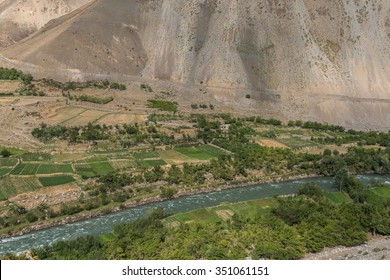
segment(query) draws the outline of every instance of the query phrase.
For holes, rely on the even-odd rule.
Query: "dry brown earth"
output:
[[[390,2],[386,0],[358,1],[340,0],[323,1],[307,0],[238,0],[234,1],[200,0],[181,1],[177,0],[154,0],[136,1],[120,0],[78,1],[74,0],[72,8],[65,9],[64,1],[55,1],[66,15],[55,19],[24,40],[1,51],[0,65],[13,65],[40,77],[51,77],[63,80],[100,79],[146,82],[180,92],[179,100],[196,103],[212,101],[227,111],[247,112],[287,119],[302,119],[335,123],[355,128],[388,130],[390,126],[390,106],[388,86],[390,81]],[[0,4],[0,12],[9,10],[6,4],[12,2],[4,0]],[[23,1],[38,8],[34,1]],[[82,2],[90,2],[73,11]]]

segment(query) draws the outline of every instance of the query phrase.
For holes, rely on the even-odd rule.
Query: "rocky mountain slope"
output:
[[[57,18],[74,10],[91,1],[89,0],[0,0],[0,47],[4,47],[9,46],[17,42],[26,37],[33,32],[39,29],[52,19]]]
[[[121,74],[156,80],[166,80],[192,87],[202,85],[219,94],[246,91],[261,97],[263,92],[274,93],[283,107],[278,106],[279,114],[287,118],[300,117],[338,123],[353,127],[386,129],[390,127],[389,81],[390,75],[390,1],[384,0],[361,1],[357,0],[228,0],[97,0],[71,13],[52,21],[23,41],[1,51],[5,57],[29,66],[33,65],[48,75],[54,70],[60,69],[68,73],[66,78],[82,78],[84,73],[111,75]],[[248,106],[261,106],[253,100]],[[0,9],[8,2],[3,0]],[[79,3],[89,1],[66,1]]]

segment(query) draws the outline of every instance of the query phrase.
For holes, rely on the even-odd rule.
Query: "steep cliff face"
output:
[[[26,40],[3,51],[3,55],[9,58],[50,69],[71,69],[77,73],[124,74],[159,80],[168,80],[191,86],[200,84],[219,89],[245,89],[258,92],[292,93],[298,95],[302,93],[325,96],[333,96],[343,104],[338,110],[352,111],[346,115],[354,116],[363,108],[376,111],[370,102],[381,108],[380,124],[385,127],[390,125],[386,112],[388,105],[378,103],[389,98],[390,58],[390,1],[384,0],[361,1],[355,0],[206,0],[100,0],[51,22]],[[338,112],[322,103],[317,112],[326,121],[338,122],[333,115]],[[356,98],[348,101],[350,105],[345,105],[345,98]],[[360,105],[362,97],[367,104]]]
[[[40,28],[52,19],[57,18],[74,10],[91,1],[89,0],[0,0],[0,47],[4,47],[9,46],[19,41]]]

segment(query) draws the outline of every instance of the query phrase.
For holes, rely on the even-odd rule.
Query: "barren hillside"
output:
[[[52,19],[59,17],[72,11],[91,1],[92,0],[0,0],[0,47],[8,46],[26,37],[43,26]]]
[[[386,0],[361,1],[343,0],[318,1],[314,0],[238,0],[231,1],[217,0],[99,0],[55,20],[22,42],[2,51],[4,56],[15,61],[19,67],[34,70],[42,76],[63,72],[67,78],[83,79],[83,73],[110,75],[125,75],[154,80],[165,80],[185,85],[189,88],[208,87],[210,92],[219,96],[226,103],[240,103],[238,107],[257,106],[261,113],[263,92],[274,93],[279,99],[276,114],[286,118],[303,118],[339,123],[350,127],[388,129],[390,125],[389,83],[390,71],[390,2]],[[261,101],[245,102],[235,97],[244,90]],[[3,0],[0,5],[2,11],[7,2]]]

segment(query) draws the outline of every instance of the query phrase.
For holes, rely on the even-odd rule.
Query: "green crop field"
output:
[[[106,157],[100,156],[96,156],[91,158],[90,158],[85,161],[88,163],[104,162],[106,162],[108,161],[108,158]]]
[[[368,203],[379,206],[382,206],[387,204],[390,203],[390,186],[385,186],[381,187],[368,190],[365,191],[366,198],[368,202]]]
[[[11,173],[13,175],[35,175],[40,165],[41,164],[27,164],[21,163],[16,168],[15,167]]]
[[[73,173],[73,170],[71,165],[69,164],[41,164],[38,169],[36,173],[37,174],[46,174],[65,173]]]
[[[41,164],[25,164],[25,168],[23,170],[20,174],[21,175],[35,175],[40,165]]]
[[[3,167],[5,168],[0,168],[0,176],[3,176],[10,173],[12,170],[12,168],[11,168]]]
[[[61,185],[70,183],[75,182],[75,180],[72,176],[66,175],[59,175],[61,176],[45,177],[40,177],[39,180],[41,184],[45,187],[48,187]]]
[[[20,178],[14,177],[6,176],[2,178],[0,178],[0,200],[3,200],[21,193],[29,192],[42,188],[42,186],[38,179],[36,177],[26,178]]]
[[[15,166],[18,162],[18,160],[14,158],[0,158],[0,167],[11,167]]]
[[[33,161],[49,161],[53,158],[52,157],[50,154],[40,153],[29,153],[21,155],[21,157],[24,162]]]
[[[142,168],[148,168],[158,166],[166,165],[166,162],[163,160],[142,160],[144,161],[139,160],[138,162],[137,160],[138,165]]]
[[[289,147],[294,149],[297,148],[310,147],[314,146],[318,146],[319,145],[309,140],[306,140],[298,138],[285,138],[287,139],[278,138],[277,141]]]
[[[346,193],[338,192],[326,192],[325,195],[328,199],[334,203],[339,204],[347,202],[351,202],[352,201]]]
[[[25,167],[25,164],[20,164],[14,168],[11,173],[13,175],[18,175],[22,172]]]
[[[75,164],[76,173],[84,177],[94,177],[98,175],[105,175],[114,171],[115,169],[112,167],[108,161],[101,161],[101,162],[81,163],[79,163]]]
[[[137,153],[133,154],[133,157],[136,159],[145,159],[156,158],[160,158],[160,155],[159,154],[155,152],[150,152],[152,153]]]
[[[114,171],[114,169],[107,161],[105,162],[100,162],[90,163],[90,165],[92,169],[96,174],[101,175],[105,175],[110,173]]]
[[[53,161],[56,162],[70,162],[82,159],[82,158],[86,157],[86,154],[80,153],[76,154],[58,154],[53,156]]]
[[[191,158],[197,159],[200,160],[208,160],[212,158],[213,158],[213,156],[207,153],[200,150],[196,147],[191,147],[187,148],[176,148],[175,150],[180,153]]]
[[[386,186],[375,188],[371,190],[371,191],[380,196],[390,198],[390,185],[386,185]]]
[[[135,161],[119,159],[117,160],[110,160],[109,162],[112,167],[117,170],[121,170],[123,169],[136,167],[136,165]]]
[[[15,148],[5,147],[0,146],[0,151],[4,149],[9,150],[7,151],[11,152],[12,155],[20,155],[24,153],[25,151]]]
[[[14,175],[29,175],[44,174],[65,173],[73,173],[73,170],[70,164],[50,164],[28,163],[23,163],[21,164],[20,164],[12,170],[11,174]]]
[[[197,149],[210,155],[214,157],[217,157],[221,155],[226,155],[226,153],[220,149],[217,148],[209,145],[201,145],[197,147]]]
[[[79,175],[83,177],[87,177],[88,178],[97,176],[97,175],[94,171],[90,165],[91,164],[75,164],[76,173]]]

